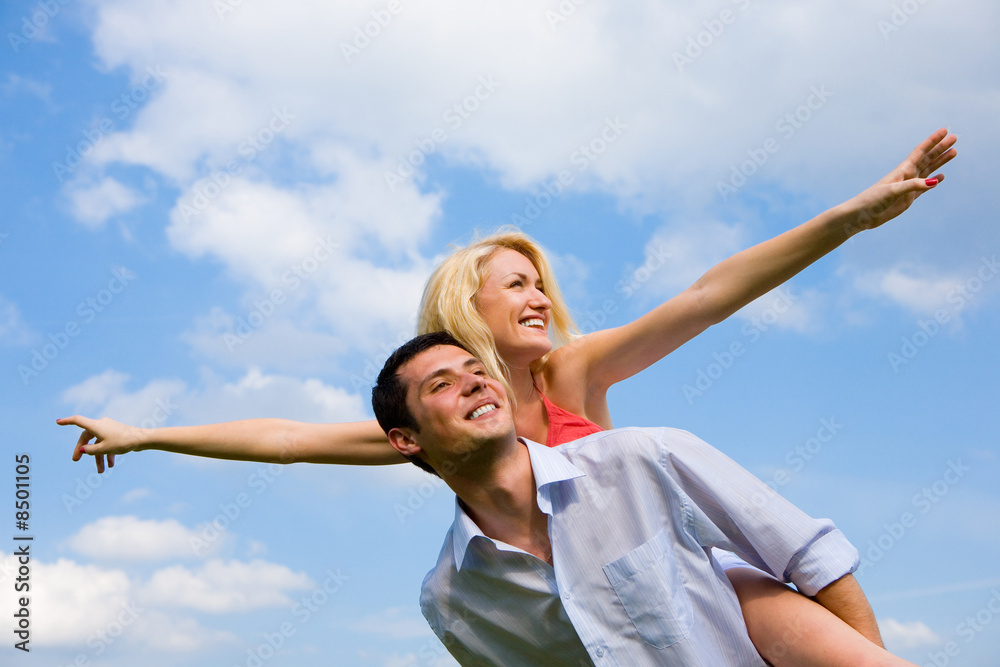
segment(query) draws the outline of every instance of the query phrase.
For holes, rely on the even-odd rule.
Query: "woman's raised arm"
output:
[[[577,358],[573,365],[586,375],[585,381],[591,392],[596,393],[645,369],[712,325],[725,319],[744,306],[783,283],[842,244],[856,233],[879,226],[904,212],[918,196],[936,186],[945,177],[935,172],[954,157],[956,137],[941,128],[924,141],[897,167],[877,183],[855,197],[776,237],[736,254],[713,267],[689,288],[632,323],[587,335],[571,345]]]
[[[376,421],[324,424],[314,424],[281,419],[254,419],[198,426],[163,427],[146,429],[129,426],[108,418],[94,419],[80,416],[57,419],[59,425],[76,425],[83,429],[74,450],[73,460],[77,461],[85,454],[94,455],[99,474],[104,471],[104,456],[112,468],[115,455],[149,449],[222,459],[283,463],[307,462],[312,463],[371,465],[402,463],[407,461],[393,449]]]

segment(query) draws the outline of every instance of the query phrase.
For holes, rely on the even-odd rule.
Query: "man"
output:
[[[729,459],[686,432],[669,429],[623,429],[596,434],[552,449],[516,438],[510,405],[501,383],[487,376],[483,364],[446,333],[422,335],[401,347],[387,361],[372,392],[375,415],[394,447],[420,466],[441,476],[457,495],[456,517],[435,567],[423,581],[421,608],[433,630],[460,663],[468,665],[764,665],[747,634],[736,595],[707,550],[714,545],[737,553],[752,564],[792,582],[806,595],[826,594],[818,600],[852,600],[854,604],[832,610],[860,631],[877,634],[873,615],[851,574],[858,564],[858,554],[831,522],[807,517]],[[843,624],[844,633],[824,638],[842,659],[848,646],[849,663],[905,664]]]

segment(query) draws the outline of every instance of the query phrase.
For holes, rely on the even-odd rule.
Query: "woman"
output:
[[[905,211],[917,196],[937,185],[944,176],[928,177],[955,156],[955,137],[941,129],[924,141],[891,173],[858,196],[777,237],[741,252],[713,267],[691,287],[635,321],[620,327],[577,336],[542,251],[523,234],[508,234],[486,239],[452,255],[432,276],[425,291],[419,326],[420,332],[447,329],[487,363],[495,377],[504,377],[516,406],[515,423],[518,435],[551,445],[612,425],[605,394],[610,386],[643,370],[698,334],[785,281],[862,230],[877,227]],[[99,472],[104,468],[103,457],[133,451],[153,449],[221,458],[278,462],[374,464],[403,462],[374,421],[349,424],[305,424],[283,420],[252,420],[196,427],[133,429],[108,419],[94,420],[77,416],[57,421],[83,427],[73,458],[94,454]],[[829,648],[871,658],[871,646],[825,610],[764,575],[744,568],[729,570],[757,649],[773,663],[803,664],[823,658]],[[849,619],[874,642],[880,642],[872,619]],[[809,641],[786,642],[789,624],[805,629]],[[548,332],[561,345],[554,349]],[[876,658],[894,659],[883,651]]]

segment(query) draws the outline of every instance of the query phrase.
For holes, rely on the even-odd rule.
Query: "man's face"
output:
[[[476,357],[458,347],[443,344],[422,352],[400,367],[398,374],[406,389],[407,405],[420,430],[412,435],[428,461],[439,473],[466,461],[486,443],[514,438],[514,426],[506,394],[501,384],[488,376],[485,367]]]

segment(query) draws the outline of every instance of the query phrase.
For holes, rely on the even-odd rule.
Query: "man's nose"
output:
[[[481,375],[470,373],[466,373],[463,378],[463,390],[465,394],[470,395],[481,391],[485,388],[486,384],[485,378]]]

